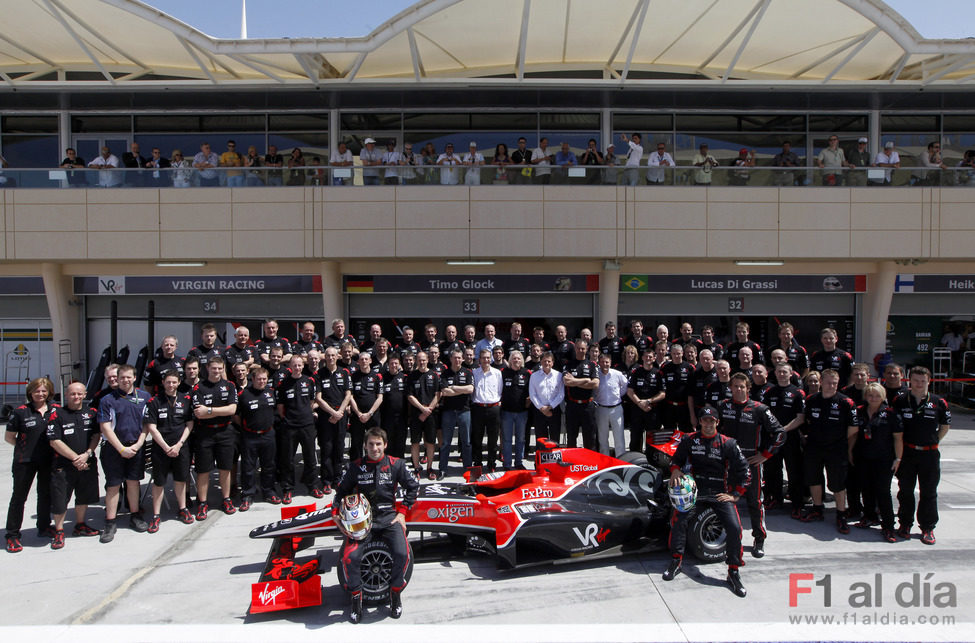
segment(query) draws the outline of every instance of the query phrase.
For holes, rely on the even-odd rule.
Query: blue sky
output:
[[[302,37],[352,37],[365,35],[399,12],[413,4],[412,0],[247,0],[249,38]],[[971,0],[888,0],[887,4],[911,22],[922,36],[930,38],[960,38],[975,36],[975,3]],[[230,38],[239,37],[241,0],[143,0],[212,36]]]

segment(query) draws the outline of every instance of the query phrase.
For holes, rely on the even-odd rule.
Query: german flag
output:
[[[349,293],[374,293],[374,278],[371,276],[345,276],[345,291]]]

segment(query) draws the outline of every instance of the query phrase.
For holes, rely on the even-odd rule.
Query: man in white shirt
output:
[[[665,169],[674,167],[675,163],[671,155],[666,150],[665,143],[661,142],[656,145],[656,151],[652,152],[648,158],[647,183],[651,185],[662,185],[665,181]]]
[[[461,158],[454,154],[454,147],[452,143],[446,143],[445,150],[437,159],[437,165],[442,166],[440,177],[440,183],[443,185],[457,185],[459,181],[459,170],[455,167],[461,163]]]
[[[386,166],[384,180],[384,184],[391,185],[400,185],[400,175],[398,167],[402,159],[401,153],[396,150],[396,140],[390,139],[387,143],[387,149],[383,154],[381,160],[382,165]]]
[[[488,442],[488,458],[486,464],[486,472],[494,472],[496,464],[500,427],[500,404],[503,382],[501,371],[491,366],[492,355],[490,350],[485,349],[478,353],[479,367],[473,371],[473,387],[471,414],[472,452],[473,466],[485,466],[482,456],[483,440],[486,431]]]
[[[469,147],[469,152],[463,156],[463,163],[467,168],[465,178],[465,185],[481,185],[481,166],[485,165],[485,160],[482,154],[478,152],[476,141],[471,141]]]
[[[494,325],[490,324],[486,324],[484,328],[485,337],[478,341],[474,348],[475,348],[475,354],[478,355],[484,350],[491,352],[495,347],[504,345],[503,341],[496,337],[496,330]]]
[[[875,164],[876,166],[885,168],[885,177],[883,183],[885,185],[890,185],[892,177],[892,168],[900,168],[900,159],[897,151],[894,150],[895,146],[893,141],[887,141],[884,146],[884,149],[875,156]]]
[[[622,134],[622,141],[629,144],[629,151],[626,158],[624,174],[624,184],[630,186],[636,186],[638,183],[639,168],[642,161],[643,153],[643,148],[641,144],[641,136],[636,132],[629,138]]]
[[[345,142],[339,142],[337,146],[337,150],[333,151],[330,160],[330,165],[336,168],[351,168],[353,164],[353,157]],[[352,183],[351,174],[351,170],[344,170],[341,172],[332,171],[332,185],[344,185]],[[343,174],[348,171],[347,176],[339,176],[339,174]]]
[[[601,354],[599,360],[599,368],[598,373],[599,385],[595,392],[597,437],[600,454],[609,455],[609,431],[613,434],[613,445],[616,457],[620,457],[625,451],[622,402],[626,394],[628,383],[627,378],[622,372],[611,368],[611,357],[607,354]]]
[[[561,431],[561,412],[560,405],[564,398],[564,389],[561,372],[553,369],[554,355],[548,351],[541,355],[541,369],[532,373],[529,382],[529,397],[534,408],[534,425],[537,438],[547,438],[558,443]]]
[[[539,140],[539,147],[532,152],[531,161],[532,165],[536,166],[535,171],[536,183],[546,184],[550,183],[551,175],[551,166],[554,155],[547,151],[548,139],[544,137]]]
[[[119,172],[111,171],[119,168],[119,161],[117,157],[110,152],[109,148],[106,146],[101,148],[101,155],[97,157],[89,164],[89,168],[99,169],[98,176],[98,185],[101,187],[114,187],[121,184],[121,177]]]

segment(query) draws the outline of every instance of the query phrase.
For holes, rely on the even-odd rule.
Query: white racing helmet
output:
[[[696,482],[690,474],[686,474],[674,485],[668,485],[668,495],[671,503],[675,510],[682,513],[688,512],[695,506],[697,495],[697,489]]]
[[[371,504],[363,494],[359,493],[345,496],[342,500],[335,518],[346,535],[352,540],[364,540],[368,535],[372,525]]]

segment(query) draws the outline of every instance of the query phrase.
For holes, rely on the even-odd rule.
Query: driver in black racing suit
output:
[[[705,508],[712,507],[723,524],[726,532],[726,554],[728,566],[727,581],[735,595],[743,597],[747,594],[737,569],[742,565],[741,524],[735,503],[745,492],[750,480],[749,466],[735,440],[717,432],[718,411],[708,404],[698,414],[701,430],[683,437],[672,459],[670,484],[675,485],[683,476],[682,469],[688,463],[697,485],[697,499],[693,508],[686,512],[673,511],[671,520],[670,549],[673,557],[662,579],[669,582],[680,573],[689,521]]]
[[[354,624],[361,619],[362,599],[360,561],[367,542],[381,538],[389,547],[393,556],[392,575],[390,581],[390,609],[392,618],[399,618],[402,613],[401,592],[405,584],[404,575],[409,563],[409,552],[405,514],[417,499],[419,484],[406,468],[406,460],[385,455],[388,440],[386,431],[374,426],[365,433],[365,446],[366,456],[353,462],[337,487],[332,508],[333,516],[337,513],[344,497],[355,492],[363,494],[370,502],[372,514],[372,526],[369,534],[362,542],[346,538],[342,551],[341,559],[352,600],[350,618]],[[403,487],[404,495],[402,502],[397,509],[395,496],[398,485]]]

